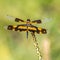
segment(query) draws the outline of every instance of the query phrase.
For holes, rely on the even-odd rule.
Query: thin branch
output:
[[[36,47],[36,51],[39,58],[39,60],[42,60],[41,52],[40,51],[37,40],[36,39],[35,33],[31,32],[33,33],[31,33],[33,38],[35,49]]]

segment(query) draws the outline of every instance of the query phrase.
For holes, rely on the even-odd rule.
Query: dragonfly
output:
[[[22,22],[24,24],[19,24],[15,26],[16,25],[9,25],[7,26],[7,30],[20,31],[20,32],[25,31],[27,36],[27,40],[28,38],[28,32],[40,34],[46,34],[47,32],[48,31],[44,28],[38,27],[32,24],[35,24],[33,23],[40,24],[42,23],[41,19],[30,21],[32,20],[28,19],[25,21],[19,18],[17,18],[10,16],[6,16],[10,19],[12,19],[16,22],[20,22],[21,23]]]

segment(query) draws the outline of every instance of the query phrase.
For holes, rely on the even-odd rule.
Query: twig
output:
[[[39,60],[42,60],[42,57],[40,52],[39,49],[38,43],[36,39],[35,33],[31,32],[33,33],[31,33],[33,38],[35,49],[36,47],[36,51],[39,58]]]

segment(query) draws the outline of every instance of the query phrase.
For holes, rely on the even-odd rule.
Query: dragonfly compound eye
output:
[[[10,30],[14,29],[13,28],[12,24],[11,26],[10,24],[7,29]]]
[[[47,33],[46,29],[43,29],[41,30],[42,34],[46,34]]]
[[[26,20],[30,22],[30,19],[28,19]]]

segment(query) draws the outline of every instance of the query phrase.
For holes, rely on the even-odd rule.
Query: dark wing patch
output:
[[[24,20],[17,18],[15,18],[15,21],[18,22],[26,22]]]
[[[35,20],[33,21],[31,22],[33,23],[41,23],[41,20]]]
[[[42,34],[46,34],[47,33],[46,29],[43,29],[41,30]]]
[[[13,30],[17,31],[19,29],[15,29],[18,27],[16,26],[10,25],[6,28],[9,30]]]
[[[13,30],[13,27],[14,26],[10,25],[6,28],[9,30]]]

